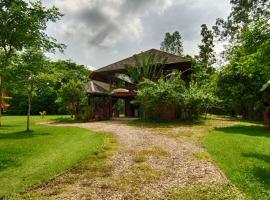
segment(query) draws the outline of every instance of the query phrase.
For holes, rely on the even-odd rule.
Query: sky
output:
[[[200,34],[201,29],[200,25],[204,23],[211,27],[215,22],[216,18],[224,18],[229,15],[230,9],[229,0],[42,0],[46,6],[56,5],[64,15],[59,22],[48,24],[47,33],[59,42],[67,45],[64,54],[58,53],[48,55],[53,59],[70,59],[79,64],[99,68],[133,55],[152,48],[159,49],[162,41],[166,32],[171,32],[178,31],[182,34],[184,49],[184,54],[195,55],[198,53],[198,45],[201,39]]]

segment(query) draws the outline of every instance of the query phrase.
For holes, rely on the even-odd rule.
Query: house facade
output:
[[[119,111],[116,107],[120,99],[123,103],[124,117],[139,117],[140,115],[138,106],[131,103],[135,99],[136,95],[135,85],[129,81],[119,77],[121,75],[128,73],[124,65],[134,65],[135,61],[133,56],[127,58],[101,68],[92,72],[91,75],[91,79],[86,86],[86,90],[88,97],[88,104],[93,107],[93,111],[90,118],[100,120],[105,120],[109,119],[113,117],[119,117]],[[171,73],[174,70],[179,70],[182,74],[182,79],[187,83],[189,82],[189,78],[191,71],[191,62],[189,59],[154,49],[150,49],[137,55],[139,60],[143,53],[146,58],[152,54],[158,57],[166,60],[163,72],[167,74]]]

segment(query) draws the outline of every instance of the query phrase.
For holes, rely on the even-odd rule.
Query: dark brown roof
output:
[[[189,59],[179,56],[165,52],[155,49],[151,49],[146,51],[139,54],[138,55],[139,57],[144,53],[145,56],[148,56],[152,54],[155,54],[157,57],[166,58],[167,60],[166,64],[177,63],[185,63],[190,62],[190,59]],[[131,65],[135,64],[134,63],[134,57],[132,56],[122,60],[106,66],[94,71],[94,73],[99,72],[111,71],[118,70],[122,70],[126,68],[124,67],[126,64]]]

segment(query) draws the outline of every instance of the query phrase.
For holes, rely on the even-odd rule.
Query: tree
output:
[[[177,31],[173,32],[175,33],[171,33],[167,32],[165,35],[164,41],[161,44],[160,50],[161,49],[163,51],[180,56],[183,54],[183,47],[182,38],[181,34]]]
[[[52,66],[59,75],[56,88],[57,94],[57,99],[54,101],[59,105],[59,109],[66,110],[73,115],[78,115],[80,110],[80,107],[83,102],[85,96],[84,89],[84,85],[89,79],[90,74],[91,72],[85,66],[81,65],[79,65],[69,60],[66,61],[62,60],[63,61],[59,60],[60,61],[52,62],[51,64]]]
[[[270,5],[270,1],[268,0],[230,0],[230,2],[232,6],[230,15],[226,19],[218,18],[214,27],[212,28],[214,29],[217,36],[222,40],[227,40],[227,38],[230,42],[234,42],[237,38],[244,30],[246,26],[250,23],[258,20],[262,18],[268,18],[269,20],[270,14],[269,9]]]
[[[239,35],[235,45],[230,49],[228,59],[229,57],[229,64],[223,68],[219,74],[217,92],[219,96],[223,101],[228,110],[237,114],[242,114],[245,119],[260,119],[263,107],[262,106],[262,94],[260,93],[260,89],[265,82],[270,79],[270,60],[269,56],[270,50],[270,25],[268,20],[262,19],[248,24],[243,32]]]
[[[199,53],[200,54],[196,57],[198,61],[199,61],[203,71],[208,72],[210,72],[214,70],[213,65],[216,62],[214,48],[214,39],[213,32],[210,30],[209,29],[206,24],[202,24],[201,27],[201,35],[202,37],[201,44],[198,46],[200,50]]]
[[[17,84],[18,89],[22,93],[27,94],[27,103],[28,107],[27,112],[27,126],[26,130],[30,132],[30,117],[31,113],[32,99],[35,94],[35,92],[39,90],[42,86],[43,85],[47,86],[48,82],[54,78],[52,73],[47,66],[47,62],[45,57],[43,53],[40,51],[33,49],[20,53],[18,60],[18,63],[15,70],[14,71],[17,75],[14,80]]]
[[[42,49],[45,51],[53,51],[57,48],[61,50],[63,49],[64,45],[60,44],[57,44],[55,39],[48,36],[45,32],[48,22],[52,21],[53,22],[59,20],[62,15],[56,7],[47,8],[42,5],[41,1],[33,2],[28,3],[22,0],[1,0],[0,5],[0,49],[1,53],[0,68],[0,94],[2,94],[4,85],[6,68],[9,64],[11,58],[17,50],[19,51],[25,49],[33,48]],[[0,126],[1,124],[1,116],[2,114],[0,110]],[[2,95],[0,95],[0,104],[2,101]]]
[[[54,61],[46,60],[46,64],[44,67],[47,71],[51,72],[50,76],[54,76],[54,79],[44,81],[44,84],[39,84],[37,90],[35,90],[32,100],[31,111],[31,115],[38,115],[42,111],[46,111],[47,114],[55,114],[53,115],[62,114],[68,114],[69,112],[67,108],[63,103],[56,101],[58,97],[58,92],[63,85],[71,80],[80,80],[85,83],[89,78],[90,71],[83,65],[79,65],[73,62],[68,60],[64,60]],[[27,113],[27,91],[22,92],[18,86],[21,85],[16,82],[16,78],[13,82],[12,78],[12,74],[15,79],[19,72],[16,74],[12,73],[7,79],[9,84],[5,85],[7,86],[6,90],[10,96],[14,97],[9,100],[11,106],[5,113],[9,114],[23,115]],[[17,63],[19,61],[12,61],[13,63]],[[14,70],[14,68],[10,71]]]
[[[58,102],[64,103],[68,108],[72,116],[78,116],[78,115],[80,111],[80,107],[82,102],[85,97],[84,87],[84,83],[82,81],[78,80],[70,80],[70,81],[64,84],[60,89],[58,93],[59,99],[58,97]]]
[[[87,81],[89,78],[90,74],[90,70],[88,69],[83,65],[79,65],[74,62],[73,62],[70,60],[60,60],[56,61],[51,61],[50,63],[50,67],[54,68],[55,72],[61,74],[59,81],[59,82],[64,83],[65,83],[71,80],[72,79],[76,80],[80,80],[83,82]]]

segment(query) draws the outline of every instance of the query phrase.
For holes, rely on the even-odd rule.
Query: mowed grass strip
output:
[[[265,129],[263,126],[257,124],[245,123],[241,123],[241,124],[228,127],[215,129],[206,136],[205,143],[209,152],[231,181],[239,188],[253,199],[270,199],[270,131]]]
[[[5,116],[3,119],[3,125],[0,129],[0,198],[4,196],[23,191],[28,188],[51,178],[55,175],[61,173],[80,161],[95,153],[101,149],[104,142],[105,135],[103,134],[91,132],[90,130],[74,127],[58,127],[34,124],[31,125],[32,132],[24,132],[25,128],[25,117],[13,117]],[[37,116],[31,118],[33,122],[41,121],[41,117]],[[51,117],[46,117],[45,120],[55,118],[55,116]]]

